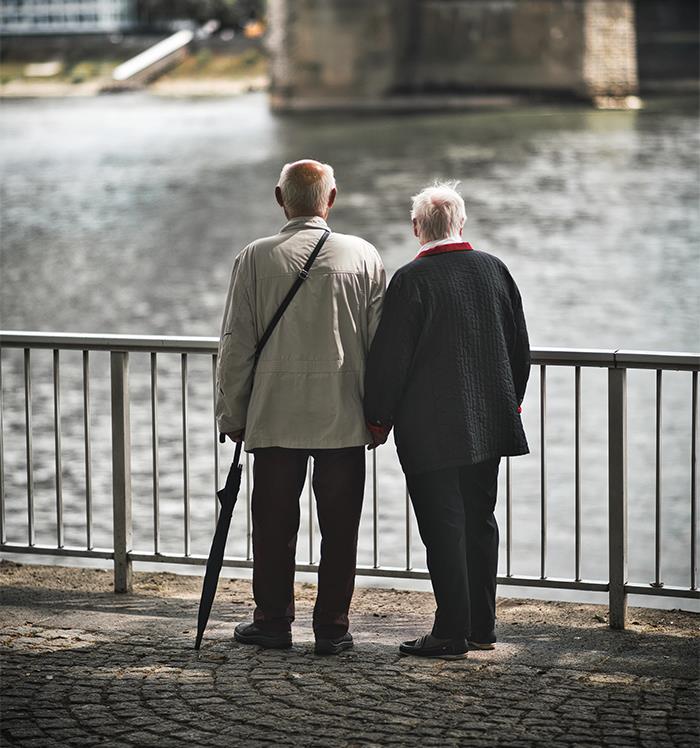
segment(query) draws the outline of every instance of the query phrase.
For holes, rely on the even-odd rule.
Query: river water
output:
[[[508,264],[522,291],[533,346],[699,351],[700,289],[699,131],[696,102],[664,102],[639,112],[599,112],[581,108],[536,108],[505,112],[379,116],[274,117],[262,93],[231,99],[169,100],[138,93],[110,97],[3,102],[0,118],[2,182],[1,326],[5,329],[177,335],[216,335],[233,256],[252,238],[274,232],[284,222],[271,194],[282,163],[304,156],[327,161],[334,165],[340,193],[329,223],[335,230],[361,234],[378,247],[390,275],[418,249],[409,224],[410,195],[436,178],[460,180],[469,218],[464,235],[475,247],[495,253]],[[663,380],[662,578],[669,584],[688,585],[690,530],[690,374],[670,373]],[[548,372],[548,575],[573,575],[573,373],[565,368]],[[630,373],[630,580],[647,583],[654,577],[654,372]],[[606,372],[593,369],[583,373],[583,578],[606,577]],[[159,363],[161,550],[181,552],[183,523],[179,359],[163,355]],[[190,481],[192,496],[192,552],[206,553],[213,520],[212,427],[210,361],[190,361]],[[513,574],[540,574],[538,371],[534,371],[524,415],[533,454],[513,462]],[[3,351],[5,486],[8,541],[26,541],[26,465],[21,351]],[[64,354],[61,387],[66,543],[85,543],[83,427],[79,354]],[[50,351],[33,355],[34,480],[37,542],[55,542],[54,438]],[[132,356],[135,547],[152,549],[150,413],[146,356]],[[91,408],[95,544],[108,546],[111,532],[107,355],[93,355]],[[392,445],[378,453],[380,564],[404,565],[404,488]],[[372,564],[371,497],[368,492],[359,563]],[[244,511],[236,514],[229,552],[246,554]],[[411,543],[414,566],[425,566],[415,526]],[[300,537],[300,561],[307,557],[306,516]]]

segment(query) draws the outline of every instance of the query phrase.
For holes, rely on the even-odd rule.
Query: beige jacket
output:
[[[247,246],[235,259],[223,319],[217,366],[217,424],[221,433],[232,433],[245,428],[245,450],[274,446],[290,448],[339,448],[370,443],[363,413],[363,388],[365,360],[379,320],[385,288],[385,271],[375,247],[355,236],[332,233],[321,250],[309,274],[270,337],[254,372],[254,356],[257,342],[328,224],[319,217],[291,219],[276,236],[260,239]]]

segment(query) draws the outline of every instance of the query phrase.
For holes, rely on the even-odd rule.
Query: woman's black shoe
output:
[[[405,642],[400,645],[399,650],[401,654],[432,658],[451,659],[461,659],[467,656],[468,648],[467,643],[465,639],[452,639],[437,643],[429,643],[431,637],[427,635],[414,640]]]
[[[334,639],[317,638],[315,642],[315,653],[319,655],[330,655],[337,654],[353,647],[353,639],[350,633],[348,632],[341,637]]]

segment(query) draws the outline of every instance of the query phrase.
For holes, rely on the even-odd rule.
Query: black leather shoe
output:
[[[290,631],[276,632],[271,632],[263,630],[254,623],[242,623],[235,627],[234,637],[237,642],[244,644],[251,644],[273,649],[285,649],[292,647],[292,635]]]
[[[353,639],[350,633],[348,632],[341,637],[335,639],[317,638],[315,644],[315,653],[319,655],[334,655],[353,647]]]
[[[399,650],[401,654],[408,655],[431,658],[452,659],[461,659],[467,656],[468,646],[465,639],[453,639],[437,644],[427,644],[428,636],[424,636],[414,640],[405,642],[400,645]]]

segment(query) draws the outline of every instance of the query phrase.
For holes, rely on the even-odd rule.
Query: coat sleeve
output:
[[[513,281],[511,298],[512,302],[514,325],[514,334],[513,343],[510,353],[510,362],[517,400],[519,405],[523,402],[530,371],[530,351],[529,340],[521,297],[517,287]]]
[[[401,277],[394,276],[386,292],[380,321],[370,349],[365,376],[365,393],[364,402],[365,416],[368,422],[391,427],[395,421],[396,413],[403,395],[421,328],[422,314],[417,299],[413,294],[415,290],[410,288]]]
[[[253,297],[254,290],[253,286],[254,280],[251,276],[246,259],[248,253],[244,250],[235,260],[224,311],[218,351],[216,378],[217,385],[216,414],[217,425],[220,433],[234,433],[245,428],[248,405],[252,389],[257,338]]]

